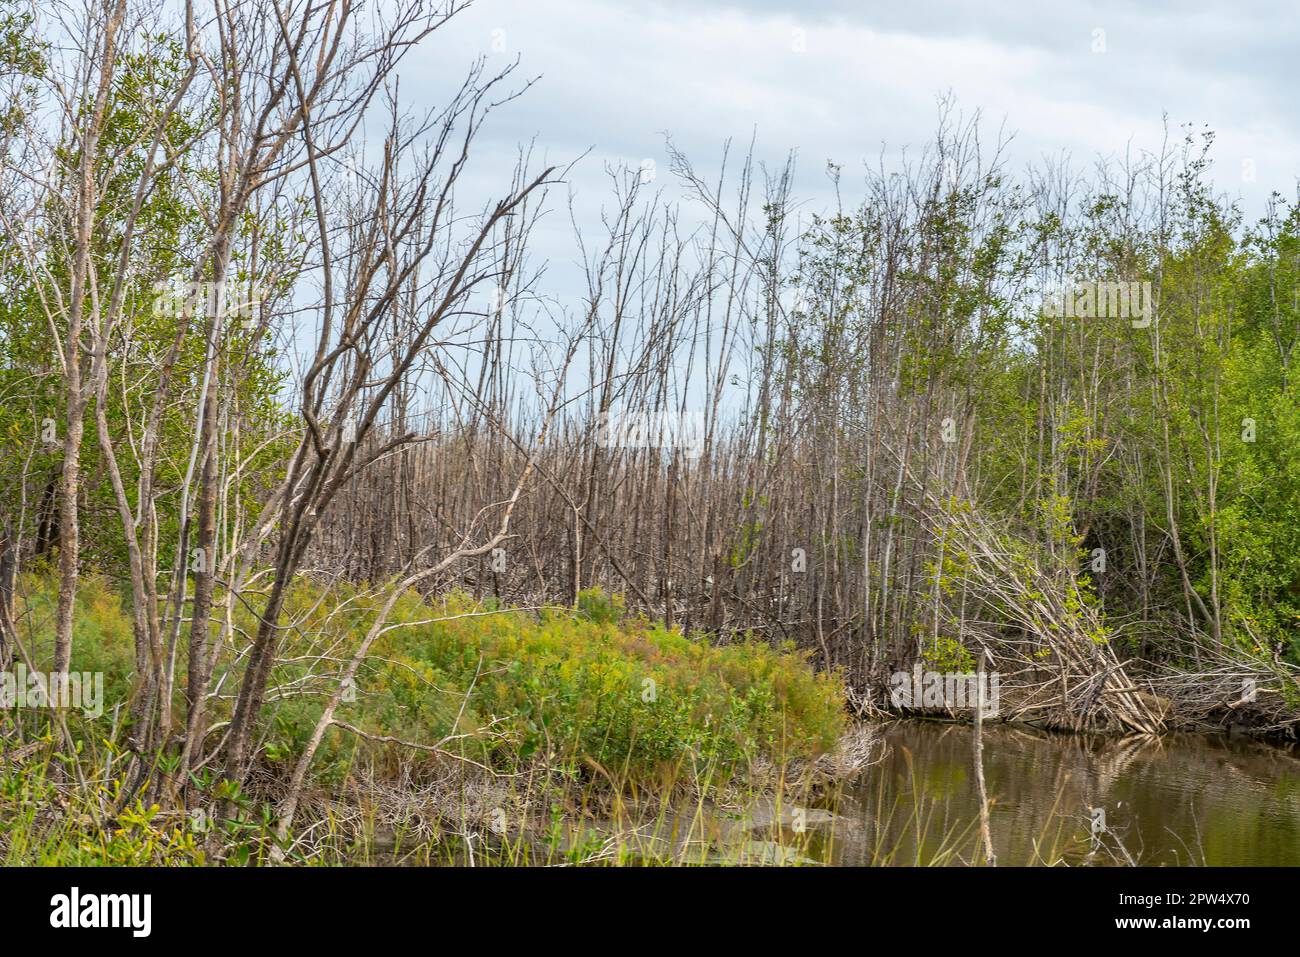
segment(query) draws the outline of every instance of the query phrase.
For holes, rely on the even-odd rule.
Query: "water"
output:
[[[984,767],[991,802],[990,828],[998,864],[1069,863],[1165,865],[1300,866],[1300,752],[1235,737],[1179,734],[1153,739],[1048,734],[993,724],[984,729]],[[914,720],[885,727],[886,757],[859,780],[846,786],[833,806],[840,819],[809,846],[811,856],[831,864],[961,864],[975,859],[981,846],[972,758],[972,727]],[[1096,808],[1105,814],[1094,838]]]
[[[990,800],[990,830],[998,865],[1300,866],[1300,751],[1238,737],[1178,734],[1158,738],[1055,734],[993,723],[984,730],[984,770]],[[869,728],[881,757],[857,779],[776,799],[770,792],[721,804],[688,800],[670,810],[656,800],[629,800],[616,820],[594,812],[565,818],[556,837],[544,821],[516,837],[529,862],[627,862],[697,864],[959,865],[984,863],[973,762],[973,727],[918,719]]]

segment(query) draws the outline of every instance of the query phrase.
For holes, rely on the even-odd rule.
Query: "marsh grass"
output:
[[[274,842],[271,826],[291,768],[338,682],[340,663],[370,625],[381,596],[364,586],[324,586],[304,579],[293,591],[286,614],[293,620],[275,674],[256,767],[243,790],[234,794],[210,766],[179,776],[169,753],[152,756],[157,771],[178,785],[131,790],[125,704],[131,683],[131,626],[121,601],[106,581],[88,575],[77,597],[74,668],[105,673],[106,711],[100,718],[41,710],[8,712],[0,745],[0,848],[11,863],[202,863],[212,842],[205,807],[228,798],[238,810],[216,844],[232,863],[260,863],[275,853],[297,863],[486,861],[548,863],[653,857],[669,820],[693,848],[707,806],[738,807],[755,794],[783,793],[797,776],[813,787],[837,761],[857,759],[837,747],[848,725],[839,675],[815,672],[803,654],[750,639],[719,647],[624,612],[619,598],[589,589],[574,608],[504,609],[459,593],[436,597],[402,595],[389,629],[376,644],[313,767],[300,820],[286,841]],[[38,668],[49,652],[55,592],[51,576],[31,573],[20,581],[18,612],[25,653]],[[219,730],[239,680],[237,670],[217,674],[209,710]],[[250,610],[237,605],[227,628],[244,632],[254,624]],[[584,822],[597,822],[603,843],[596,847]],[[653,836],[643,847],[635,844],[648,825]],[[174,720],[184,718],[179,690]]]

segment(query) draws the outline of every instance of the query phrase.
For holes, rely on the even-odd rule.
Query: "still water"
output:
[[[990,800],[990,829],[999,865],[1054,863],[1096,864],[1300,866],[1300,751],[1229,736],[1171,735],[1159,739],[1058,735],[994,724],[984,731],[984,768]],[[837,820],[806,849],[810,856],[830,864],[967,864],[979,853],[978,802],[973,774],[972,728],[964,725],[913,721],[888,725],[883,731],[885,757],[832,801]]]

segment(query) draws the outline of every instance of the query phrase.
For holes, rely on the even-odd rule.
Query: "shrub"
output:
[[[384,722],[390,733],[407,732],[422,738],[479,729],[495,718],[503,719],[508,742],[482,736],[473,743],[484,757],[509,762],[539,753],[578,765],[595,761],[605,773],[623,780],[657,775],[669,764],[733,773],[760,756],[777,762],[814,756],[834,747],[844,723],[842,688],[837,676],[816,674],[803,656],[752,639],[719,648],[642,619],[624,617],[621,600],[592,589],[581,594],[578,610],[549,608],[536,615],[514,610],[491,613],[462,593],[447,596],[422,615],[444,619],[394,630],[375,647],[376,659],[387,659],[361,682],[360,695],[376,699],[377,706],[353,705],[353,712]],[[469,700],[458,726],[455,719],[467,690]]]
[[[358,676],[355,700],[341,706],[339,717],[365,731],[429,744],[451,734],[467,735],[455,744],[469,757],[511,769],[543,756],[550,767],[599,770],[619,782],[661,777],[670,766],[729,777],[757,759],[776,762],[813,757],[834,747],[844,725],[843,688],[838,675],[816,673],[803,655],[750,638],[721,648],[625,613],[622,598],[590,588],[580,594],[577,608],[500,609],[457,592],[429,602],[414,593],[401,596],[388,622],[395,626],[377,641]],[[339,672],[372,623],[381,600],[361,586],[323,587],[304,579],[289,592],[284,616],[297,624],[286,631],[273,684],[291,690],[268,706],[264,758],[273,763],[293,759],[309,735]],[[79,587],[73,666],[106,672],[106,707],[127,699],[133,659],[131,625],[120,598],[100,579],[88,575]],[[51,576],[26,576],[20,613],[44,658],[52,644],[55,585]],[[342,732],[329,735],[317,759],[318,772],[336,778],[346,772],[361,749],[382,761],[395,751]],[[254,629],[253,613],[241,604],[236,624],[246,635]],[[228,699],[212,705],[214,719],[229,707]],[[235,688],[239,675],[229,675],[224,687]],[[176,708],[185,683],[178,675]]]

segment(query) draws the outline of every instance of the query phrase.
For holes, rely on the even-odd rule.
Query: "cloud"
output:
[[[1255,212],[1272,189],[1294,194],[1300,143],[1300,111],[1294,103],[1294,51],[1300,47],[1300,26],[1283,3],[1231,6],[1206,2],[1084,3],[1066,10],[1023,0],[1001,4],[993,11],[934,0],[869,5],[842,0],[792,5],[765,0],[740,4],[693,0],[633,4],[614,0],[480,0],[431,40],[435,52],[403,66],[403,85],[431,105],[453,88],[474,56],[521,57],[521,71],[540,82],[490,121],[471,188],[489,190],[506,176],[518,143],[532,141],[553,162],[593,151],[571,180],[589,216],[607,189],[604,163],[664,162],[664,133],[707,171],[727,137],[746,144],[755,135],[760,157],[775,162],[795,148],[800,156],[799,190],[813,205],[830,202],[823,164],[831,158],[843,165],[847,193],[857,164],[918,150],[934,138],[937,97],[951,92],[962,111],[980,110],[993,134],[1002,123],[1016,134],[1007,154],[1014,167],[1066,152],[1083,165],[1097,156],[1161,147],[1167,114],[1173,139],[1184,121],[1217,131],[1218,185]],[[1244,162],[1253,162],[1255,180],[1242,179]]]

